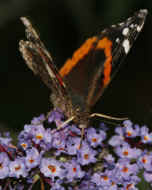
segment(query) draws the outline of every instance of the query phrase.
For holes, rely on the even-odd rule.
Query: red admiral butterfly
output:
[[[83,130],[88,124],[90,113],[90,109],[97,101],[101,96],[111,80],[117,71],[124,58],[128,53],[130,49],[143,27],[148,10],[140,10],[134,13],[134,15],[123,22],[113,25],[108,28],[104,29],[99,35],[89,38],[78,50],[74,52],[72,58],[68,59],[64,65],[59,72],[54,64],[51,56],[40,39],[38,35],[27,18],[23,17],[21,19],[24,24],[26,28],[26,36],[28,40],[26,41],[21,40],[19,44],[20,46],[20,50],[29,68],[36,74],[40,76],[43,81],[52,91],[51,97],[51,101],[55,108],[60,108],[65,114],[69,120],[74,120],[80,124],[83,124]]]

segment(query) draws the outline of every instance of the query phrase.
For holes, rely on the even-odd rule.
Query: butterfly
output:
[[[27,40],[21,40],[19,43],[19,49],[28,67],[37,75],[38,75],[51,91],[51,101],[55,108],[61,109],[68,119],[67,122],[73,120],[79,124],[83,129],[87,126],[91,116],[95,116],[91,114],[91,109],[101,96],[118,70],[123,60],[126,56],[131,48],[137,37],[142,30],[148,12],[145,8],[134,13],[134,15],[123,22],[108,27],[95,36],[92,37],[86,40],[79,49],[74,52],[72,57],[68,59],[59,71],[53,61],[51,54],[49,53],[40,39],[39,35],[33,27],[29,19],[25,17],[21,17],[21,19],[26,28],[26,36]]]

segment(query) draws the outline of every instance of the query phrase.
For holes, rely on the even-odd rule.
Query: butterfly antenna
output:
[[[122,118],[109,116],[109,115],[97,113],[94,113],[90,115],[91,119],[93,117],[101,117],[105,119],[111,120],[120,121],[128,120],[128,118],[126,117]]]

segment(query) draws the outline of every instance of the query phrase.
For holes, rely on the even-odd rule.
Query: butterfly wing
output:
[[[104,91],[115,74],[118,70],[119,66],[121,65],[122,61],[126,56],[141,30],[142,30],[145,20],[147,14],[147,10],[139,10],[138,12],[134,13],[134,15],[123,22],[116,25],[113,25],[108,28],[104,30],[97,36],[93,37],[89,39],[73,54],[72,58],[67,60],[63,67],[60,70],[60,74],[70,86],[73,99],[72,103],[73,101],[84,107],[88,107],[88,109],[95,104]]]
[[[26,28],[26,33],[27,41],[25,41],[21,40],[19,44],[19,48],[25,61],[28,66],[34,73],[35,74],[40,76],[42,80],[52,91],[52,102],[54,106],[62,109],[62,111],[67,111],[67,105],[71,104],[70,100],[68,97],[68,93],[66,87],[66,86],[53,62],[52,58],[48,51],[46,49],[44,45],[41,41],[37,33],[28,19],[24,17],[21,18],[21,19]]]

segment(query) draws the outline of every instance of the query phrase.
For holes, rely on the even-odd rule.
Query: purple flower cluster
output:
[[[25,125],[23,130],[18,137],[18,145],[14,146],[9,135],[0,138],[0,189],[25,189],[25,183],[31,190],[38,179],[41,181],[41,186],[46,184],[50,186],[50,190],[103,190],[137,190],[141,179],[138,174],[143,176],[144,180],[151,184],[152,184],[152,153],[151,149],[152,141],[152,135],[146,126],[133,125],[131,121],[127,120],[122,123],[122,125],[112,129],[112,126],[106,126],[102,123],[99,127],[95,128],[91,126],[85,129],[85,136],[80,147],[81,137],[81,129],[71,122],[59,130],[56,129],[64,122],[64,116],[61,111],[56,110],[51,112],[46,123],[44,115],[33,119],[29,125]]]

